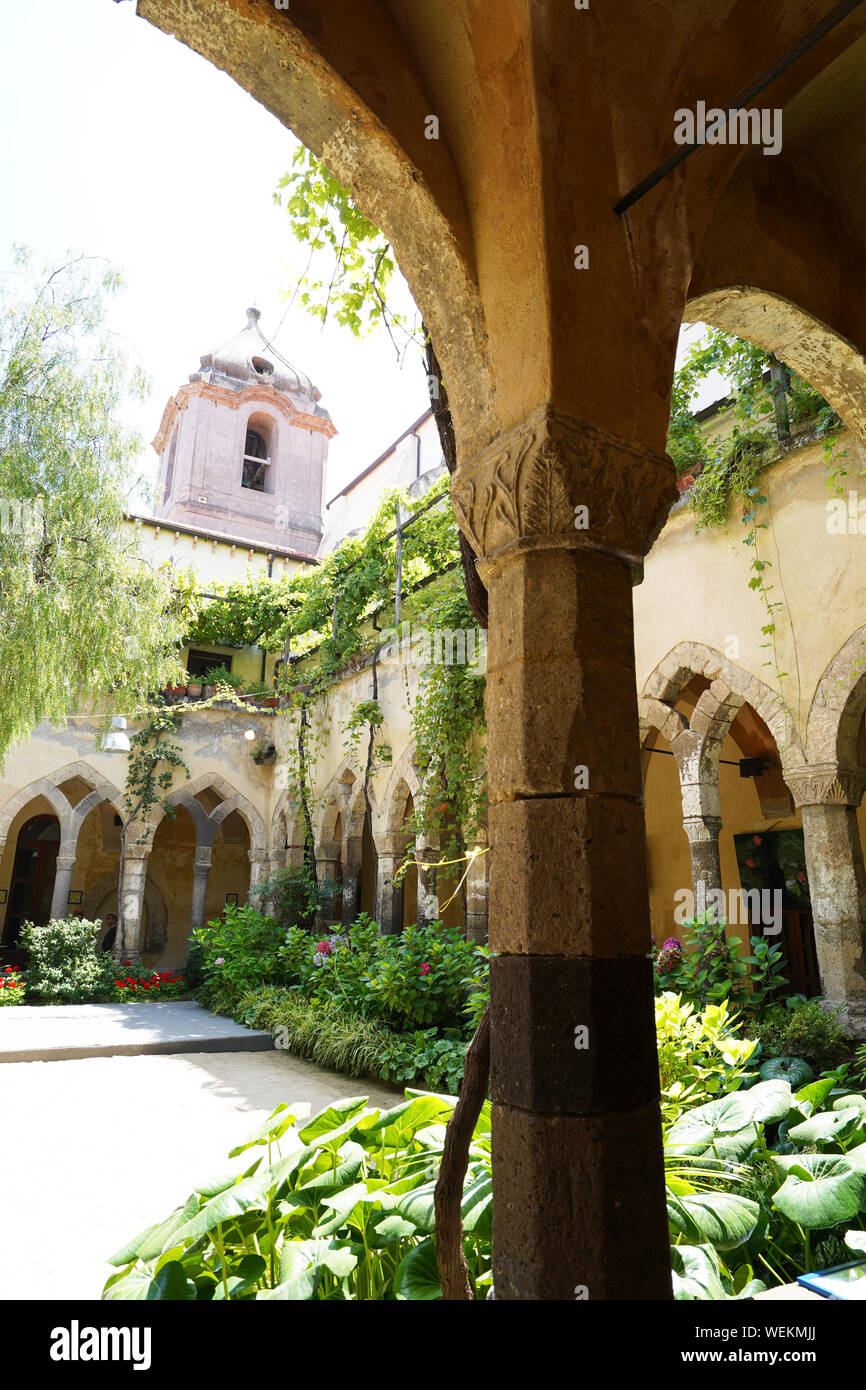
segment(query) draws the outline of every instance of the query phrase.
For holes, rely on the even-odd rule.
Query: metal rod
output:
[[[726,123],[729,111],[742,109],[859,6],[864,0],[840,0],[833,10],[815,25],[723,109]],[[614,208],[615,215],[620,216],[662,180],[697,149],[705,147],[703,142],[683,146],[661,163],[658,167],[618,201]]]

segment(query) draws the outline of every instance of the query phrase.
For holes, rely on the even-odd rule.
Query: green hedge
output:
[[[432,1090],[456,1094],[462,1079],[467,1040],[459,1037],[442,1037],[436,1028],[397,1033],[378,1020],[359,1016],[329,999],[306,999],[296,992],[270,984],[238,991],[208,982],[195,993],[198,1001],[213,1012],[225,1014],[239,1023],[274,1034],[278,1048],[350,1076],[379,1079],[399,1086],[416,1083]]]

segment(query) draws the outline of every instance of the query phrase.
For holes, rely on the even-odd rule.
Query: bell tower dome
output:
[[[305,374],[290,364],[261,333],[259,310],[249,308],[245,327],[223,346],[201,357],[200,368],[167,404],[153,446],[159,457],[157,518],[249,541],[295,549],[310,556],[317,554],[322,534],[322,491],[329,439],[337,432],[327,411],[319,404],[321,394]]]

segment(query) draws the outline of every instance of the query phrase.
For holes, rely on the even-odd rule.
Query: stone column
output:
[[[328,882],[337,883],[341,861],[341,844],[337,842],[324,842],[317,848],[316,855],[320,888]],[[317,929],[321,929],[341,915],[342,901],[335,892],[334,898],[322,904],[317,913]]]
[[[263,849],[251,849],[248,853],[250,865],[250,877],[249,886],[250,890],[265,881],[265,876],[267,865],[267,852]]]
[[[439,918],[439,898],[436,879],[439,872],[434,868],[428,868],[423,865],[436,864],[441,857],[439,847],[432,844],[417,841],[415,848],[417,866],[417,919],[419,925],[426,925]],[[405,847],[401,855],[405,854]]]
[[[68,898],[72,876],[77,858],[74,853],[65,852],[62,845],[56,861],[56,870],[50,910],[51,919],[64,918],[68,912]]]
[[[348,926],[355,922],[360,912],[362,860],[362,836],[349,836],[345,838],[343,855],[342,921],[344,926]]]
[[[199,846],[196,850],[194,860],[194,874],[192,900],[189,924],[189,933],[191,937],[194,930],[202,928],[205,924],[206,905],[207,893],[212,854],[212,846]]]
[[[684,817],[683,826],[689,842],[694,909],[696,916],[706,912],[709,894],[722,889],[722,883],[719,844],[719,837],[722,826],[721,818],[705,816]]]
[[[828,1008],[843,1005],[847,1030],[855,1037],[866,1037],[866,872],[856,813],[866,782],[866,774],[858,770],[848,770],[829,765],[818,765],[786,773],[786,780],[802,816],[807,873],[822,991]]]
[[[493,1104],[494,1282],[497,1300],[654,1299],[671,1296],[651,967],[647,949],[650,933],[632,617],[632,581],[676,494],[668,457],[546,408],[455,473],[451,489],[459,521],[477,555],[489,598],[487,701],[491,864],[491,1080]]]
[[[149,857],[149,846],[133,844],[125,850],[121,891],[120,921],[113,951],[114,958],[119,962],[129,961],[134,964],[138,959],[141,949],[144,895]]]
[[[466,938],[478,944],[486,944],[488,935],[488,911],[489,865],[490,851],[477,854],[467,871],[466,884]],[[486,845],[478,844],[474,848],[485,851]]]
[[[376,840],[377,860],[377,872],[375,918],[383,934],[398,934],[402,929],[402,913],[403,903],[402,886],[394,882],[395,875],[403,859],[405,836],[386,835]]]

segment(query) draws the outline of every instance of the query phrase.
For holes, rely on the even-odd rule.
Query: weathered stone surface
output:
[[[866,1005],[866,873],[854,806],[827,801],[823,804],[805,804],[802,809],[805,850],[816,945],[823,992],[828,1005],[844,1004],[851,1012],[851,1020],[862,1026],[862,1013]]]
[[[620,959],[498,956],[491,960],[491,1093],[494,1101],[537,1112],[583,1115],[636,1109],[659,1098],[659,1076],[656,1056],[644,1044],[654,1025],[652,966],[646,957]]]
[[[535,798],[500,803],[490,808],[490,828],[493,858],[490,883],[490,914],[495,927],[491,943],[498,952],[572,956],[596,953],[638,955],[649,949],[650,933],[644,862],[634,858],[634,845],[644,838],[643,806],[623,798],[578,795],[571,798]]]
[[[655,1104],[629,1113],[583,1118],[532,1114],[495,1103],[492,1117],[495,1285],[497,1301],[538,1300],[669,1299],[671,1286],[659,1112]]]
[[[556,537],[568,545],[614,550],[639,562],[660,531],[676,495],[670,458],[546,405],[457,471],[452,484],[452,498],[460,524],[478,556],[490,557],[516,541]],[[575,525],[578,507],[587,508],[586,524]]]
[[[540,550],[513,554],[488,577],[490,602],[487,695],[490,802],[514,796],[574,793],[576,767],[586,766],[590,793],[611,791],[638,799],[641,795],[636,692],[634,683],[630,580],[627,566],[613,556],[584,551]]]

